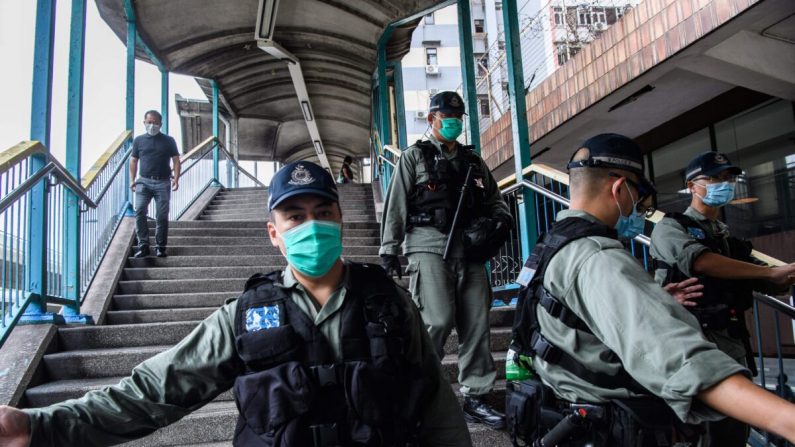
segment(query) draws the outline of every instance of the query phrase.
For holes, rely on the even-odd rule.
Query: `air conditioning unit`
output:
[[[594,27],[596,31],[603,31],[607,29],[608,27],[606,23],[600,22],[596,22],[598,23],[595,23]]]
[[[427,75],[438,75],[439,73],[439,66],[437,65],[426,65],[425,70]]]
[[[433,88],[431,89],[429,89],[429,96],[432,97],[439,93],[439,89]]]
[[[423,110],[418,110],[416,111],[415,112],[415,119],[422,120],[426,118],[426,112]]]

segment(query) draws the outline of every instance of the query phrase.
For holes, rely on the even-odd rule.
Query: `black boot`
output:
[[[158,247],[156,250],[156,256],[162,258],[167,257],[166,248],[164,247]]]
[[[472,396],[465,398],[463,409],[465,420],[471,423],[481,423],[493,429],[499,430],[504,429],[506,425],[505,420],[505,415],[495,410],[483,401],[481,397]]]
[[[150,251],[148,246],[141,246],[137,252],[132,256],[135,258],[142,258],[146,257],[150,255]]]

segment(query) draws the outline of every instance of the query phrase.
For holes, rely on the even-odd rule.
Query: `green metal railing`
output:
[[[81,184],[38,142],[24,142],[0,154],[0,298],[0,347],[17,323],[91,323],[91,318],[80,314],[80,306],[121,220],[130,209],[128,163],[131,153],[131,132],[124,131],[88,172]],[[172,216],[180,217],[207,188],[213,186],[265,186],[240,166],[215,137],[210,137],[181,158],[183,168],[179,190],[172,193]],[[67,233],[69,201],[73,198],[79,202],[77,237],[69,237]],[[47,304],[63,305],[64,310],[61,316],[46,312]],[[227,162],[221,179],[213,174],[219,171],[213,158]],[[42,205],[32,199],[37,188],[43,188],[45,197]],[[78,253],[76,266],[65,253],[71,248]],[[46,161],[40,168],[34,168],[33,157],[42,157]],[[30,219],[36,209],[46,214],[42,220]],[[31,249],[43,245],[44,251]],[[40,228],[35,227],[37,222],[43,222]],[[42,265],[40,271],[32,267]]]

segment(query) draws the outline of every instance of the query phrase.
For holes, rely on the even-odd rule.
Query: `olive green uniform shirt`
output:
[[[674,219],[670,218],[663,218],[655,227],[651,236],[651,246],[650,253],[653,258],[658,259],[670,265],[676,265],[681,272],[688,276],[694,276],[693,267],[694,262],[702,254],[711,250],[702,244]],[[746,352],[742,340],[730,336],[727,329],[705,331],[704,333],[707,339],[713,342],[724,352],[742,364],[746,364]],[[723,222],[706,217],[692,207],[688,207],[683,214],[697,221],[710,238],[724,238],[729,236],[728,227]],[[659,284],[663,284],[667,273],[667,269],[657,269],[655,273],[655,279]]]
[[[237,310],[237,299],[232,299],[199,324],[190,334],[172,348],[137,365],[131,375],[114,386],[88,393],[82,398],[70,400],[43,408],[25,409],[30,417],[32,438],[31,447],[69,445],[92,446],[113,445],[145,436],[153,431],[176,421],[202,406],[233,386],[235,379],[245,371],[235,348],[234,320]],[[441,371],[440,363],[415,308],[407,296],[399,292],[412,332],[406,343],[406,354],[410,360],[420,362],[427,375],[438,385],[422,410],[421,444],[429,446],[470,446],[471,442],[461,409],[446,378]],[[327,339],[337,359],[341,359],[341,309],[346,293],[346,286],[341,285],[321,308],[294,278],[288,267],[284,272],[283,283],[276,285],[290,291],[289,296],[315,323]]]
[[[748,374],[747,370],[718,349],[702,335],[696,319],[667,293],[644,271],[636,259],[627,252],[618,240],[592,236],[574,241],[562,248],[549,262],[543,281],[544,287],[583,320],[594,334],[570,328],[538,306],[537,315],[542,333],[550,342],[595,372],[616,374],[622,364],[628,373],[642,386],[665,401],[684,422],[695,423],[723,417],[695,398],[699,393],[731,375],[740,372]],[[585,382],[564,368],[535,357],[535,368],[543,382],[552,388],[559,397],[568,401],[604,402],[608,400],[635,397],[627,388],[607,389]],[[558,213],[558,221],[571,217],[577,217],[600,223],[596,218],[582,211],[565,210]]]
[[[429,178],[421,148],[414,145],[403,151],[392,178],[384,206],[384,214],[381,225],[381,246],[379,254],[399,255],[402,242],[403,254],[423,252],[443,254],[448,236],[432,226],[417,226],[407,232],[409,201],[409,195],[415,184],[426,182]],[[509,215],[509,209],[502,197],[496,182],[484,162],[480,159],[481,169],[484,174],[485,201],[484,206],[489,217],[495,217],[501,214]],[[449,151],[443,149],[440,142],[431,135],[428,140],[448,159],[453,161],[461,157],[459,150]],[[451,257],[463,257],[463,247],[459,238],[454,237],[451,252]]]

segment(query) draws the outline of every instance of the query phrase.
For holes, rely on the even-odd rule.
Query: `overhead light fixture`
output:
[[[315,150],[318,156],[323,154],[323,150],[321,142],[317,140],[314,141]]]
[[[303,100],[302,99],[301,104],[306,122],[307,121],[311,121],[313,120],[313,116],[311,111],[310,106],[308,101]]]
[[[255,33],[255,37],[259,40],[272,40],[278,7],[279,0],[260,0],[259,5]]]

